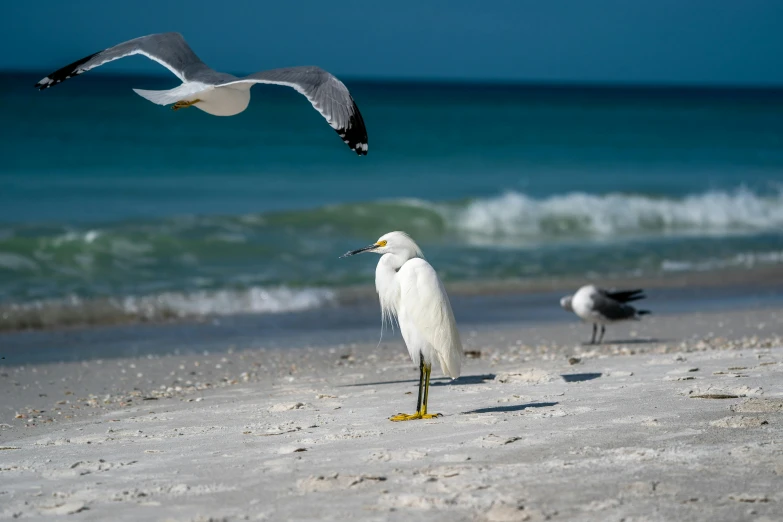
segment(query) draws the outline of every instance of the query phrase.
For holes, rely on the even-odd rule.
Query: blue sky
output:
[[[88,0],[45,0],[34,2],[14,1],[6,10],[0,35],[0,69],[52,70],[103,48],[137,36],[162,31],[180,31],[203,60],[216,69],[239,73],[283,66],[316,64],[344,77],[565,82],[783,85],[783,0],[549,0],[469,1],[461,0],[375,1],[287,0],[242,2],[194,0],[175,2],[143,0],[124,2]],[[160,67],[137,56],[105,67],[106,72],[166,72]]]

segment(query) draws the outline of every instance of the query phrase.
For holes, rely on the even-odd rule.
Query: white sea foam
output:
[[[269,314],[301,311],[327,306],[336,301],[336,293],[330,289],[312,288],[293,289],[282,286],[273,288],[254,287],[243,290],[226,290],[183,292],[169,292],[135,297],[113,298],[83,298],[75,295],[59,299],[50,299],[0,306],[0,330],[8,330],[90,324],[108,324],[165,319],[240,314]]]
[[[96,230],[89,230],[85,232],[69,231],[52,239],[51,244],[55,246],[59,246],[66,243],[77,242],[83,242],[90,245],[92,243],[101,236],[101,232]]]
[[[747,252],[724,258],[714,258],[695,261],[673,260],[666,259],[661,264],[661,269],[666,272],[699,271],[707,271],[726,268],[753,268],[759,266],[775,264],[783,264],[783,251],[775,252]]]
[[[603,236],[645,234],[661,235],[738,233],[777,229],[783,226],[783,192],[766,198],[745,189],[729,192],[713,191],[677,199],[621,194],[594,195],[583,193],[572,193],[540,199],[535,199],[519,192],[508,192],[498,197],[476,200],[463,207],[439,207],[446,220],[446,225],[457,232],[478,236],[506,236],[542,239],[554,236]]]
[[[282,286],[274,288],[253,287],[241,290],[232,290],[198,291],[185,293],[179,292],[168,292],[150,296],[127,297],[122,300],[122,309],[131,314],[152,317],[168,313],[182,317],[214,315],[282,313],[312,309],[324,306],[336,300],[332,290],[315,288],[293,289]]]

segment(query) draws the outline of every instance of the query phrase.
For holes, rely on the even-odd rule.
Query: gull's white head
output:
[[[372,252],[380,254],[392,254],[405,260],[416,258],[423,258],[423,254],[417,244],[404,232],[398,231],[394,231],[383,235],[374,243],[365,247],[345,253],[342,257],[346,257],[365,252]]]
[[[571,312],[573,312],[572,301],[573,295],[568,295],[570,296],[565,296],[560,299],[560,306],[565,310]]]

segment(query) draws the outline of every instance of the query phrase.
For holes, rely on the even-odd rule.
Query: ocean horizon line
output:
[[[587,91],[666,92],[717,92],[726,92],[771,93],[783,95],[783,84],[746,84],[742,83],[730,84],[687,83],[681,82],[634,82],[566,80],[526,79],[490,79],[446,77],[448,78],[400,76],[396,77],[338,75],[340,79],[356,84],[370,86],[392,85],[454,88],[467,87],[513,89],[536,91]],[[173,77],[166,70],[159,73],[119,71],[91,71],[91,77],[110,79],[141,79],[154,80]],[[45,69],[0,69],[0,77],[25,76],[35,78],[39,75],[45,76],[52,71]],[[230,74],[241,77],[252,72],[231,72]]]

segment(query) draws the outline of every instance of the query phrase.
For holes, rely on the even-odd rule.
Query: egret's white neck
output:
[[[389,270],[395,272],[401,268],[402,266],[409,258],[392,253],[387,253],[382,255],[379,261],[378,265],[378,269]]]
[[[380,259],[377,265],[375,281],[381,307],[383,322],[392,320],[392,318],[397,316],[400,293],[400,288],[397,276],[397,272],[407,260],[391,253],[385,253]]]

